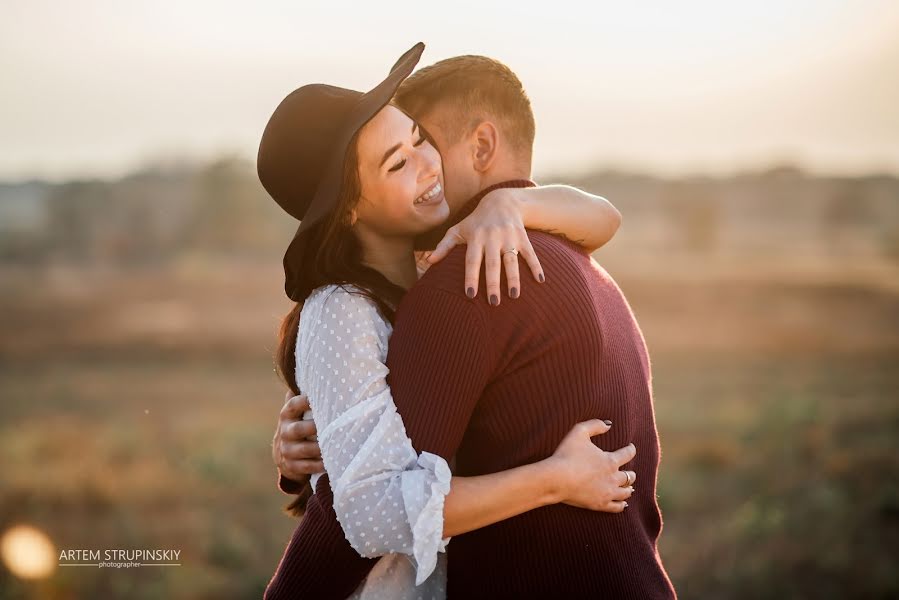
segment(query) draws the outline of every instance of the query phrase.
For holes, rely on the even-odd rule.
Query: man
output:
[[[529,237],[550,280],[497,307],[498,298],[509,293],[501,281],[465,281],[466,250],[457,247],[427,271],[400,303],[388,355],[388,382],[414,448],[455,460],[454,475],[471,476],[495,472],[547,458],[576,421],[599,417],[612,419],[613,427],[596,444],[607,451],[633,443],[638,452],[630,467],[642,483],[623,514],[593,512],[562,504],[548,506],[454,538],[448,547],[448,596],[462,598],[675,598],[675,593],[656,550],[662,522],[655,495],[659,450],[652,400],[650,366],[644,340],[628,304],[612,278],[577,245],[545,232],[529,231]],[[441,61],[410,76],[399,89],[397,100],[432,136],[443,157],[447,200],[452,214],[447,225],[421,241],[420,248],[433,248],[449,227],[468,215],[487,192],[497,188],[531,186],[531,154],[535,128],[530,103],[517,77],[504,65],[486,57],[463,56]],[[365,577],[375,561],[358,556],[346,542],[331,505],[330,487],[324,476],[288,549],[293,562],[273,579],[266,594],[273,598],[288,590],[300,597],[347,597]],[[313,431],[287,409],[277,432],[274,456],[282,471],[281,489],[294,489],[285,474],[296,463],[279,456],[284,443],[293,445],[292,456],[315,454],[314,443],[300,441]],[[287,583],[292,569],[302,569],[304,589],[290,588]],[[300,461],[297,478],[321,465]],[[515,253],[505,253],[503,260],[517,260]],[[486,287],[486,300],[477,293]]]

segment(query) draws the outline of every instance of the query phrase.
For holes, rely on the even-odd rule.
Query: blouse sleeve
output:
[[[333,493],[335,513],[348,541],[362,557],[375,557],[390,553],[401,553],[410,557],[417,570],[416,585],[422,583],[435,568],[438,552],[444,552],[449,538],[442,538],[444,500],[450,489],[451,471],[442,457],[426,452],[416,453],[394,404],[386,379],[388,372],[386,361],[389,326],[370,299],[335,286],[307,299],[301,316],[297,347],[297,384],[308,396],[316,423],[323,461]]]

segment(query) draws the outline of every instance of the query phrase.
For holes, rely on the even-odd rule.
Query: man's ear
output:
[[[499,135],[497,127],[491,121],[483,121],[476,126],[472,134],[474,146],[474,159],[473,164],[475,169],[480,172],[486,172],[494,162],[498,153]]]

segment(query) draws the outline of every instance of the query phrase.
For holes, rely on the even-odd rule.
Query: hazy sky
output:
[[[122,0],[0,0],[0,179],[31,177],[116,176],[150,161],[178,158],[204,158],[231,151],[254,158],[259,136],[274,107],[292,88],[316,81],[366,90],[381,80],[398,55],[420,40],[428,44],[421,65],[458,54],[483,54],[500,59],[518,72],[530,94],[538,121],[535,173],[577,171],[595,166],[642,169],[659,173],[724,172],[789,160],[821,171],[899,170],[899,2],[884,0],[807,0],[735,2],[484,2],[341,2],[193,0],[134,2]]]

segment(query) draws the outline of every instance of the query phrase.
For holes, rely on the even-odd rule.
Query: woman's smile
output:
[[[444,201],[445,198],[442,185],[439,180],[427,190],[427,191],[414,200],[413,204],[417,206],[422,206],[437,205]]]

